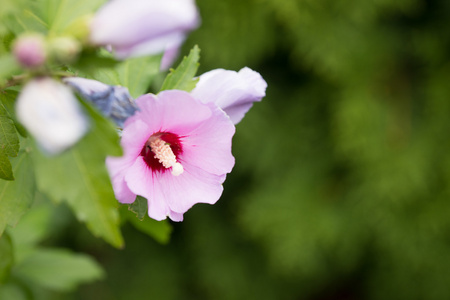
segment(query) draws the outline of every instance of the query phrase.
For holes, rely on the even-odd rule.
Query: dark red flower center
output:
[[[160,148],[155,146],[155,141],[164,142],[165,147],[170,147],[170,149],[167,149],[169,153],[172,152],[176,160],[183,151],[179,136],[175,134],[167,132],[157,132],[151,136],[147,142],[142,149],[140,154],[143,158],[149,168],[154,172],[164,172],[168,170],[168,167],[164,165],[160,158],[157,157],[157,155],[161,150]]]

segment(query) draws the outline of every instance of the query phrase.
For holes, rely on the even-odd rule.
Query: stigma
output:
[[[165,142],[158,136],[151,136],[147,142],[147,147],[146,152],[150,151],[153,152],[155,158],[162,164],[164,168],[168,169],[171,168],[172,175],[177,176],[181,175],[184,171],[183,166],[177,161],[176,156],[172,150],[169,143]]]

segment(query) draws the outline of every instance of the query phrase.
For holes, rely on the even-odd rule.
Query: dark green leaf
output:
[[[127,206],[129,207],[128,209],[134,213],[135,213],[138,219],[141,220],[147,215],[148,211],[148,204],[146,199],[140,196],[137,196],[135,201]]]
[[[7,111],[4,106],[0,102],[0,151],[9,156],[13,157],[17,156],[20,147],[19,140],[15,126],[13,121],[10,117]],[[0,96],[0,100],[2,100],[4,95]]]
[[[172,229],[170,223],[166,220],[161,221],[157,221],[152,219],[147,216],[148,211],[148,207],[147,200],[141,196],[137,196],[135,201],[131,204],[122,206],[121,209],[122,218],[127,220],[137,229],[153,238],[161,244],[165,244],[169,242]],[[125,208],[128,207],[128,210]]]
[[[14,180],[14,177],[12,167],[10,162],[7,156],[2,152],[0,152],[0,178],[4,180]]]
[[[20,218],[29,208],[33,200],[35,189],[35,185],[31,161],[28,152],[21,150],[17,158],[11,158],[12,168],[17,180],[13,181],[4,181],[0,180],[0,235],[5,230],[6,225],[15,226]]]
[[[137,229],[153,238],[157,241],[162,244],[167,244],[170,239],[170,235],[172,231],[172,227],[168,221],[168,220],[159,221],[146,217],[142,221],[133,216],[129,215],[128,219],[133,226]]]
[[[178,67],[174,71],[172,68],[170,74],[168,74],[162,86],[161,91],[166,90],[170,90],[174,89],[187,91],[190,92],[195,86],[198,80],[199,79],[193,79],[196,73],[199,66],[199,58],[200,50],[198,46],[194,46],[194,48],[190,52],[189,56],[185,57]]]
[[[81,53],[80,57],[76,64],[74,65],[74,69],[78,70],[88,75],[93,74],[99,70],[97,69],[104,68],[111,68],[115,67],[119,62],[110,55],[106,56],[101,53],[103,52],[95,51],[86,51]]]
[[[33,157],[36,169],[36,176],[39,189],[55,201],[66,201],[80,221],[86,222],[88,227],[94,235],[101,237],[116,247],[122,246],[123,240],[119,228],[119,218],[117,209],[118,203],[115,198],[105,164],[106,155],[121,155],[121,149],[119,143],[119,137],[112,124],[87,105],[86,106],[92,117],[92,129],[78,144],[60,155],[53,157],[44,156],[37,148],[33,152]]]
[[[93,259],[86,255],[73,253],[67,250],[59,249],[39,249],[14,268],[14,275],[25,278],[47,288],[60,291],[68,291],[76,288],[79,284],[89,282],[100,279],[104,276],[103,270]]]
[[[10,118],[13,120],[17,131],[18,131],[21,136],[26,137],[27,133],[25,129],[15,118],[15,105],[16,99],[18,95],[18,92],[10,89],[7,89],[2,92],[0,92],[0,102],[1,102],[8,113]]]
[[[9,275],[11,267],[13,263],[13,248],[11,239],[8,234],[3,234],[0,238],[0,283],[4,281]]]

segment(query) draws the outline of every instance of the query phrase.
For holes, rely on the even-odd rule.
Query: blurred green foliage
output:
[[[343,0],[226,0],[218,1],[198,0],[203,26],[189,37],[185,50],[197,43],[202,50],[200,72],[215,68],[240,69],[246,65],[260,72],[268,83],[267,97],[255,106],[238,126],[233,147],[237,165],[226,181],[224,195],[215,206],[197,205],[185,215],[185,222],[174,224],[172,240],[168,245],[161,245],[128,225],[124,227],[125,249],[116,250],[91,237],[85,230],[66,223],[60,236],[46,243],[60,244],[94,255],[106,269],[107,279],[83,287],[73,295],[45,294],[44,299],[224,299],[374,299],[450,299],[450,161],[448,140],[450,105],[450,2],[434,0],[375,0],[371,1]]]

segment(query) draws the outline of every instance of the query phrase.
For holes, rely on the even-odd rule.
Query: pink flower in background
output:
[[[198,99],[204,103],[214,103],[225,111],[233,122],[235,124],[239,123],[247,112],[252,106],[254,102],[259,101],[264,97],[267,84],[259,73],[245,67],[238,72],[221,69],[216,69],[208,72],[201,75],[195,88],[191,91],[191,95]]]
[[[114,50],[117,57],[121,59],[133,56],[150,55],[164,52],[169,47],[174,49],[180,46],[184,40],[187,33],[199,26],[199,15],[194,0],[112,0],[105,4],[96,14],[91,25],[91,34],[90,39],[93,44],[105,46],[110,44]]]
[[[46,62],[47,56],[45,41],[44,37],[38,34],[29,34],[21,36],[17,39],[15,41],[13,45],[13,53],[16,59],[22,67],[30,68],[34,68],[42,66]]]
[[[152,219],[163,220],[168,216],[175,221],[182,221],[184,213],[196,203],[205,203],[214,204],[221,196],[223,189],[222,184],[234,165],[234,158],[231,152],[231,140],[236,129],[225,113],[212,103],[204,104],[194,98],[187,92],[173,90],[162,92],[158,95],[148,94],[139,97],[136,101],[139,110],[125,122],[121,143],[125,154],[120,158],[112,157],[107,158],[107,165],[112,181],[116,197],[122,203],[133,203],[137,194],[148,200],[148,214]]]

